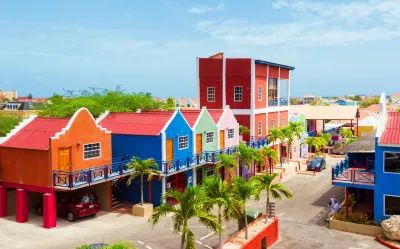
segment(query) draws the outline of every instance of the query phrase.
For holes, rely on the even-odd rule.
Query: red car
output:
[[[83,194],[78,196],[74,195],[70,195],[62,193],[57,193],[57,201],[56,208],[57,216],[67,217],[68,221],[72,222],[79,218],[89,216],[95,216],[100,210],[100,203],[97,197],[94,193],[88,194]],[[43,215],[43,200],[41,199],[36,207],[36,211],[38,215]]]

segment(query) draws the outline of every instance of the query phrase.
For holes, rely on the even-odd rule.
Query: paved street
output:
[[[79,220],[73,224],[60,218],[56,229],[46,230],[41,227],[41,217],[30,215],[29,222],[22,224],[14,223],[15,217],[8,217],[8,219],[0,219],[0,248],[12,249],[17,248],[39,248],[44,249],[49,248],[70,249],[79,244],[86,243],[110,242],[120,240],[132,240],[139,249],[172,249],[179,248],[179,234],[174,235],[172,231],[172,225],[170,217],[162,221],[152,230],[146,219],[120,214],[102,212],[97,217]],[[315,176],[293,174],[283,179],[283,183],[293,191],[295,197],[291,200],[284,200],[276,202],[276,211],[279,218],[280,234],[280,240],[271,248],[276,249],[294,248],[299,249],[322,248],[333,249],[363,249],[372,248],[377,249],[384,248],[370,237],[330,230],[324,220],[328,211],[327,205],[329,198],[335,195],[342,201],[344,196],[344,190],[340,188],[332,188],[330,178],[330,168],[334,160],[329,160],[327,169]],[[196,222],[189,224],[196,235],[196,244],[198,249],[206,248],[210,249],[218,247],[218,237]],[[224,225],[225,229],[224,240],[237,230],[237,224],[234,220]],[[249,202],[249,209],[264,211],[264,196],[260,202]]]

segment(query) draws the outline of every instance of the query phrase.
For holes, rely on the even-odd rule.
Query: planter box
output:
[[[143,206],[139,204],[133,205],[132,208],[132,213],[134,216],[145,217],[151,216],[151,215],[153,211],[153,204],[149,203],[144,203]]]
[[[381,234],[382,230],[382,228],[381,227],[366,225],[353,223],[342,221],[335,220],[331,219],[329,223],[329,228],[341,231],[354,233],[364,235],[371,236],[375,237],[377,234]]]

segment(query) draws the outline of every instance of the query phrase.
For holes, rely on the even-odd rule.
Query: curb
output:
[[[394,249],[399,249],[400,247],[395,246],[383,240],[380,236],[381,235],[376,235],[376,240],[383,245],[389,248]]]

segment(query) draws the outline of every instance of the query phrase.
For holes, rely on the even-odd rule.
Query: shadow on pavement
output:
[[[334,196],[336,196],[339,201],[340,204],[343,199],[344,199],[344,187],[332,186],[330,189],[323,194],[316,200],[310,205],[312,205],[322,207],[328,207],[329,200]]]

